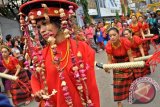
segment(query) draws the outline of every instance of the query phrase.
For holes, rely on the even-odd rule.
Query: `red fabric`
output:
[[[12,46],[11,42],[6,42],[6,44],[9,48],[10,47]]]
[[[11,89],[12,99],[14,104],[17,105],[22,102],[24,102],[28,100],[31,100],[31,88],[29,79],[27,75],[26,71],[23,71],[21,70],[18,75],[18,81],[11,81]],[[18,59],[14,58],[16,57],[9,56],[9,61],[8,65],[3,59],[2,62],[5,67],[5,68],[9,70],[9,74],[12,75],[14,75],[16,72],[16,66],[19,64]]]
[[[46,11],[45,8],[35,8],[37,9],[33,9],[29,12],[29,16],[33,15],[35,19],[36,18],[40,18],[45,17],[42,15],[44,15]],[[54,7],[49,7],[48,11],[48,15],[54,17],[58,17],[59,16],[58,11],[60,8]],[[64,9],[64,13],[67,13],[68,11],[69,10]],[[39,11],[39,15],[38,13]],[[56,10],[57,10],[57,11],[56,12]],[[67,15],[68,15],[69,14],[67,14]]]
[[[118,70],[114,70],[113,73],[113,81],[114,89],[113,87],[114,97],[114,101],[121,101],[126,99],[129,95],[129,90],[130,84],[131,84],[133,79],[132,74],[133,74],[131,69],[122,69]],[[120,38],[120,41],[121,45],[119,47],[115,48],[113,47],[111,42],[109,41],[107,45],[106,46],[106,50],[107,54],[110,54],[115,58],[111,60],[115,63],[126,62],[130,61],[128,59],[127,51],[130,49],[131,49],[131,43],[128,39],[124,38]]]
[[[129,26],[129,27],[135,35],[140,36],[141,36],[140,31],[142,27],[142,25],[139,21],[136,25],[133,25],[132,22]]]
[[[113,73],[113,79],[114,89],[113,87],[114,91],[113,89],[114,95],[114,101],[121,101],[126,99],[127,97],[128,99],[129,94],[129,90],[130,86],[133,81],[133,76],[132,69],[121,69],[117,70],[114,70]],[[117,60],[117,58],[113,59],[116,60],[117,63],[123,62],[127,62],[130,60],[125,60],[128,58],[120,58],[120,56]],[[122,60],[119,60],[120,59]]]
[[[19,80],[20,81],[12,81],[11,86],[12,102],[13,100],[14,105],[17,105],[21,103],[26,101],[31,100],[31,87],[29,79],[27,75],[26,71],[22,71],[18,74]]]
[[[7,64],[3,59],[2,62],[6,69],[7,68],[10,72],[11,70],[14,74],[16,70],[16,67],[19,63],[17,58],[10,56],[9,57],[9,63]]]
[[[100,29],[102,32],[104,38],[106,38],[107,34],[106,35],[106,30],[107,30],[105,26],[101,27]]]
[[[144,31],[148,30],[149,26],[148,23],[144,22],[142,25],[142,30]]]
[[[96,83],[94,68],[94,52],[88,45],[83,42],[80,42],[79,40],[78,47],[76,47],[77,45],[76,41],[72,40],[70,40],[71,42],[72,51],[76,54],[79,50],[82,54],[83,58],[85,62],[89,64],[90,68],[86,73],[87,77],[86,83],[88,87],[89,96],[94,104],[94,107],[100,107],[99,96],[98,89]],[[52,90],[54,89],[58,91],[50,100],[52,103],[53,101],[54,106],[59,107],[68,107],[65,101],[64,96],[61,85],[61,80],[60,80],[58,72],[55,65],[53,64],[51,55],[51,51],[49,47],[46,47],[43,52],[43,55],[45,59],[46,71],[46,79],[47,81],[49,94],[51,94]],[[80,99],[79,94],[75,86],[75,80],[70,70],[72,66],[71,57],[71,55],[70,54],[68,64],[63,73],[68,87],[69,87],[69,92],[73,101],[73,105],[76,105],[76,107],[83,107]],[[32,87],[34,93],[39,90],[43,88],[42,82],[40,82],[37,78],[32,75],[31,83]],[[57,45],[57,50],[61,52],[62,52],[62,56],[64,56],[66,51],[66,41],[63,41],[63,42]],[[65,64],[66,60],[64,60],[61,65],[62,66]]]
[[[85,35],[88,39],[93,38],[93,34],[94,36],[93,32],[93,28],[91,27],[87,28],[85,30]]]
[[[143,40],[139,37],[135,35],[133,37],[133,42],[131,42],[131,47],[132,49],[136,48],[140,45],[142,44]]]
[[[127,52],[130,48],[131,50],[131,43],[128,39],[124,38],[120,38],[120,42],[121,44],[118,48],[114,48],[112,45],[111,41],[110,40],[106,46],[106,51],[107,53],[112,55],[115,56],[127,56]]]

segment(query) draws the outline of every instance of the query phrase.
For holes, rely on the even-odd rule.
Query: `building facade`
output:
[[[20,26],[18,22],[13,20],[8,19],[0,16],[0,35],[4,37],[3,38],[5,41],[5,36],[8,34],[10,34],[14,36],[21,36]]]

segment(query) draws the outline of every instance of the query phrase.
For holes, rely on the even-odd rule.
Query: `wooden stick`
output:
[[[134,61],[143,61],[148,59],[153,56],[151,55],[147,55],[149,56],[146,56],[134,58]]]
[[[18,78],[17,76],[13,76],[8,74],[0,73],[0,77],[3,78],[16,81]]]
[[[143,36],[147,37],[153,37],[155,35],[153,34],[147,34]]]
[[[125,68],[123,69],[128,68],[143,68],[145,66],[145,62],[143,61],[138,61],[136,62],[129,62],[119,63],[107,64],[103,64],[103,68],[106,69],[104,68],[111,69],[120,69],[123,68],[121,69]]]

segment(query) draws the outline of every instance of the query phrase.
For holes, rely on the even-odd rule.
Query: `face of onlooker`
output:
[[[15,46],[18,46],[19,45],[17,40],[16,42],[15,40]]]

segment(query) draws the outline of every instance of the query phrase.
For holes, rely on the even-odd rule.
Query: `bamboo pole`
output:
[[[134,58],[134,61],[143,61],[148,59],[153,56],[151,55],[147,55],[149,56],[146,56]]]
[[[17,76],[13,76],[8,74],[0,73],[0,77],[3,78],[16,81],[18,78]]]
[[[147,35],[143,35],[148,38],[150,37],[153,37],[155,35],[153,34],[145,34]]]
[[[145,66],[145,62],[143,61],[138,61],[136,62],[129,62],[119,63],[107,64],[103,64],[103,68],[106,69],[104,68],[111,69],[121,69],[125,68],[123,69],[128,68],[143,68]]]

